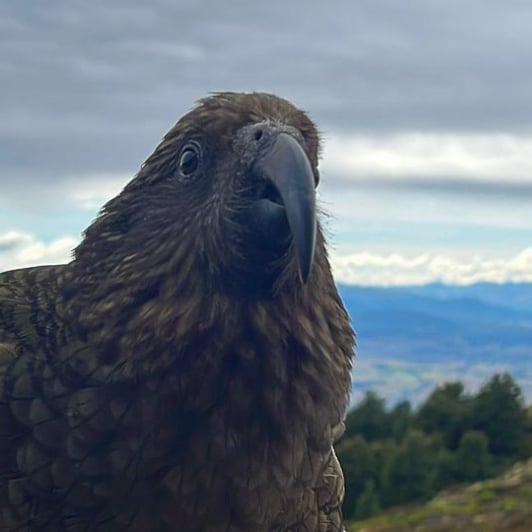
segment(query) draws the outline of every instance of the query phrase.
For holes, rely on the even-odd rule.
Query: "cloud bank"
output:
[[[519,189],[532,191],[532,135],[489,133],[478,134],[425,132],[404,132],[400,134],[384,135],[332,135],[326,142],[323,167],[332,175],[341,178],[343,185],[347,182],[362,182],[375,185],[381,180],[388,185],[413,184],[417,187],[429,186],[433,188],[439,186],[445,188],[470,185],[476,192],[481,187],[511,192]]]
[[[409,131],[432,132],[532,132],[530,117],[532,70],[525,67],[532,63],[532,4],[524,2],[503,3],[495,0],[449,0],[443,3],[412,0],[394,3],[387,0],[337,0],[331,4],[310,0],[302,6],[275,0],[266,3],[153,0],[149,3],[134,0],[52,1],[44,3],[4,2],[0,8],[0,137],[3,148],[0,176],[52,182],[79,171],[93,173],[122,172],[137,165],[174,121],[200,97],[217,90],[264,90],[281,94],[309,111],[326,134],[338,132],[370,134]]]
[[[532,246],[508,258],[488,258],[477,255],[470,258],[459,259],[441,254],[428,253],[412,256],[407,256],[396,253],[386,255],[364,252],[342,255],[336,253],[331,259],[336,280],[347,284],[383,286],[418,285],[436,282],[457,285],[464,285],[482,282],[504,283],[509,282],[532,282]]]
[[[16,231],[11,231],[0,235],[0,271],[47,264],[55,264],[67,262],[71,259],[71,251],[77,243],[76,239],[66,236],[47,243],[40,241],[33,235],[28,233]]]

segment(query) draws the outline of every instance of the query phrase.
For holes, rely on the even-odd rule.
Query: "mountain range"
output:
[[[407,398],[415,403],[421,400],[437,385],[445,381],[460,380],[471,390],[476,390],[495,373],[507,371],[517,380],[528,402],[532,399],[532,283],[514,283],[502,284],[481,283],[467,286],[453,286],[441,284],[394,287],[370,287],[339,285],[339,290],[356,329],[358,341],[353,377],[352,401],[356,402],[367,389],[375,390],[392,404]]]

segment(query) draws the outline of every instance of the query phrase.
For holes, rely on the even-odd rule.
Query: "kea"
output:
[[[120,194],[106,204],[86,231],[69,264],[13,270],[0,274],[0,531],[34,531],[163,532],[342,531],[343,476],[332,446],[341,433],[351,384],[351,368],[355,341],[351,324],[333,281],[315,192],[318,185],[319,134],[309,116],[284,99],[265,93],[217,93],[202,100],[171,129]]]

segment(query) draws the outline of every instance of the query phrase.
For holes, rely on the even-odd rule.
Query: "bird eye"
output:
[[[199,148],[194,145],[189,145],[184,148],[181,154],[179,161],[179,168],[180,172],[183,177],[190,177],[197,169],[199,165]]]

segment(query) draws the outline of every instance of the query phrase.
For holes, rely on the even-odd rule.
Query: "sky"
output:
[[[339,281],[370,285],[420,284],[437,281],[461,285],[481,281],[532,281],[532,68],[532,3],[528,1],[463,0],[389,0],[229,2],[206,1],[52,0],[45,2],[3,2],[0,9],[0,269],[65,261],[101,205],[120,191],[169,128],[205,94],[222,90],[274,92],[305,108],[318,125],[324,140],[319,200],[329,215],[325,221],[335,275]]]

